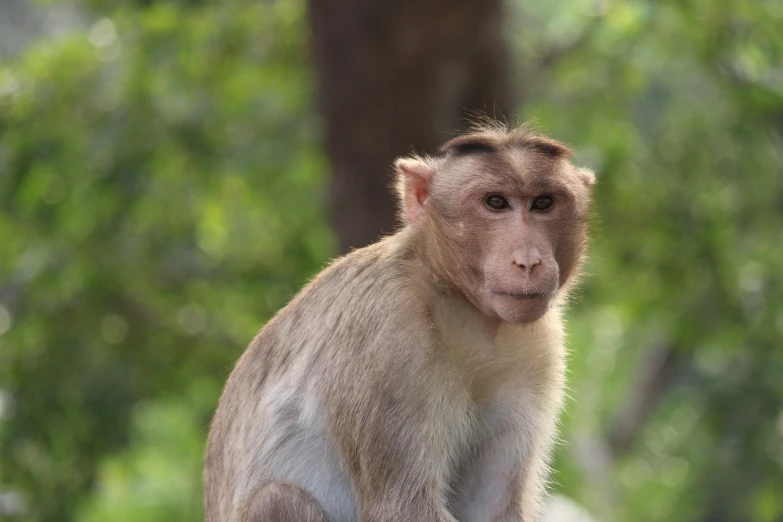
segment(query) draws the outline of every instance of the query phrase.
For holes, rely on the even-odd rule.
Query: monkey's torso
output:
[[[351,254],[329,266],[264,327],[241,358],[226,385],[210,433],[205,470],[206,522],[234,522],[244,500],[257,487],[273,480],[301,486],[321,504],[332,522],[354,522],[370,516],[360,500],[391,494],[388,484],[394,484],[395,494],[417,499],[423,488],[441,498],[458,521],[517,520],[520,509],[526,522],[536,516],[546,478],[546,462],[562,400],[564,361],[562,326],[557,306],[533,324],[493,326],[464,299],[440,292],[422,276],[405,231]],[[508,508],[505,498],[511,498],[518,508]]]

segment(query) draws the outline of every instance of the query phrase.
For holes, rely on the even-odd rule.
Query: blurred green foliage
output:
[[[0,395],[0,489],[20,492],[26,507],[13,521],[195,521],[200,519],[201,455],[208,421],[224,378],[253,334],[334,251],[325,219],[325,166],[306,55],[304,4],[300,1],[127,2],[86,0],[87,30],[57,41],[43,42],[0,70]],[[584,504],[602,521],[782,521],[783,513],[783,191],[783,4],[775,0],[749,2],[556,1],[548,3],[514,0],[508,24],[524,118],[536,117],[541,128],[578,149],[577,160],[599,170],[594,241],[583,289],[570,309],[571,395],[556,464],[555,487]],[[651,371],[663,359],[666,372]]]
[[[0,339],[0,389],[14,399],[8,416],[0,422],[0,484],[23,493],[27,510],[21,520],[120,519],[122,507],[137,504],[129,520],[199,519],[201,448],[221,384],[240,352],[265,319],[288,300],[309,274],[315,273],[332,252],[332,239],[322,217],[324,159],[316,145],[317,127],[310,101],[312,78],[305,65],[302,4],[262,2],[193,8],[171,2],[116,10],[107,19],[99,15],[86,33],[36,47],[16,62],[0,69],[0,241],[0,297],[7,330]],[[158,455],[163,458],[155,468],[143,468]],[[176,428],[168,414],[187,423]]]
[[[771,0],[748,3],[691,1],[598,3],[586,9],[520,8],[518,48],[545,59],[525,68],[526,116],[537,116],[543,127],[574,145],[580,157],[600,171],[596,197],[598,220],[584,290],[571,315],[572,387],[574,394],[564,432],[569,443],[559,455],[557,480],[603,520],[783,521],[783,280],[783,52],[783,4]],[[650,354],[666,357],[669,375],[627,453],[606,443],[621,411],[632,404]],[[543,44],[555,57],[536,50]]]

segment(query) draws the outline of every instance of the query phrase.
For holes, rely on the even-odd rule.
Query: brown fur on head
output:
[[[488,316],[515,323],[532,322],[543,316],[557,295],[561,295],[581,265],[585,246],[590,189],[596,178],[590,170],[576,167],[568,161],[571,151],[560,142],[533,132],[525,126],[510,128],[495,122],[474,127],[473,131],[446,142],[438,157],[409,157],[396,160],[397,186],[403,222],[421,232],[423,255],[442,284],[461,293]]]

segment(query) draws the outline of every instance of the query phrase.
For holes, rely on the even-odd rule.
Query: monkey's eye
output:
[[[539,196],[534,199],[531,206],[531,210],[540,211],[548,210],[552,206],[553,202],[552,198],[548,196]]]
[[[507,200],[501,196],[497,195],[494,195],[487,197],[485,201],[486,205],[495,210],[501,210],[509,207]]]

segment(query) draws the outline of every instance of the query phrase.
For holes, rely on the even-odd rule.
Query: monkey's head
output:
[[[451,140],[443,146],[439,157],[410,157],[397,160],[396,165],[402,220],[422,235],[421,246],[424,256],[440,283],[460,292],[487,316],[515,323],[533,322],[543,316],[578,271],[585,246],[590,189],[596,178],[590,170],[573,166],[568,159],[571,152],[565,145],[522,128],[510,129],[492,124]]]

